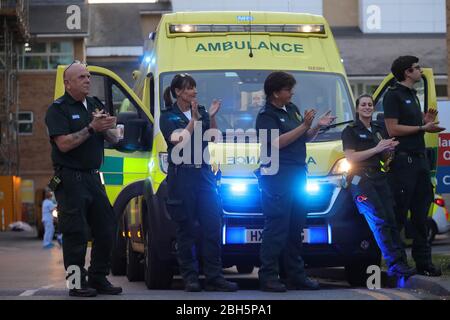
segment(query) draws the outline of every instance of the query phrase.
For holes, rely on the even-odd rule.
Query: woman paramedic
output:
[[[345,128],[342,133],[343,148],[346,158],[351,164],[351,169],[348,179],[349,188],[358,210],[365,218],[379,247],[388,267],[388,274],[400,277],[409,277],[415,273],[415,269],[408,266],[405,252],[395,220],[393,197],[384,171],[389,169],[381,164],[389,162],[388,158],[399,142],[392,138],[387,138],[387,133],[382,123],[371,120],[374,112],[374,104],[371,96],[366,94],[359,97],[356,101],[356,120]]]
[[[215,127],[215,116],[220,108],[220,101],[214,100],[208,113],[204,107],[197,104],[196,97],[197,93],[195,80],[188,74],[175,74],[170,86],[165,89],[164,96],[166,108],[162,113],[160,119],[160,127],[168,146],[168,160],[169,164],[167,177],[168,195],[166,206],[171,217],[176,223],[177,257],[181,275],[184,281],[186,291],[195,292],[202,290],[199,280],[198,260],[196,256],[196,239],[201,238],[201,248],[206,291],[238,291],[238,284],[225,280],[222,274],[221,251],[221,217],[222,211],[216,188],[216,180],[210,166],[203,157],[204,152],[208,146],[208,142],[202,138],[205,131]],[[201,134],[199,145],[195,145],[195,134]],[[199,157],[194,157],[195,153],[200,154],[200,161],[195,162]],[[173,103],[172,97],[176,99]]]
[[[291,74],[280,71],[270,73],[264,82],[264,89],[266,96],[266,103],[259,112],[256,122],[256,128],[261,146],[261,164],[257,174],[261,191],[262,210],[265,219],[260,252],[261,266],[259,270],[259,278],[261,290],[273,292],[283,292],[288,289],[301,290],[319,290],[319,284],[305,275],[304,263],[300,254],[302,241],[301,234],[306,217],[306,213],[303,207],[304,198],[298,191],[306,188],[306,142],[315,138],[321,127],[329,125],[335,118],[329,111],[320,117],[317,126],[311,127],[316,113],[314,109],[306,110],[303,118],[297,107],[291,101],[296,80]],[[279,258],[282,258],[287,277],[287,286],[280,281]],[[270,172],[274,167],[278,155],[278,171]],[[267,163],[262,159],[263,153],[269,155]],[[279,132],[279,137],[272,136],[272,131]],[[267,133],[267,141],[263,137],[263,133]]]

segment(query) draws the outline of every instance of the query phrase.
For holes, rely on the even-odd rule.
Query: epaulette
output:
[[[263,114],[267,111],[267,107],[265,106],[261,108],[260,109],[258,112],[258,114]]]
[[[54,101],[53,103],[56,104],[60,104],[64,102],[64,97],[61,97],[55,100]]]

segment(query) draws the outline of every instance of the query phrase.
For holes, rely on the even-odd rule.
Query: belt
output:
[[[210,166],[211,165],[205,164],[181,164],[177,165],[173,164],[169,164],[169,167],[176,168],[183,168],[194,169],[209,168]]]
[[[69,170],[69,171],[85,173],[92,174],[98,174],[99,172],[99,170],[97,169],[78,169],[67,167],[54,167],[55,171],[65,170]]]
[[[425,152],[411,152],[399,151],[394,154],[401,156],[416,157],[421,158],[425,158]]]

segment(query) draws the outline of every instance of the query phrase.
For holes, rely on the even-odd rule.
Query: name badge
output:
[[[80,115],[76,114],[77,115],[72,115],[72,119],[80,119]]]
[[[282,122],[285,122],[285,119],[284,118],[280,118],[281,123]]]
[[[405,100],[406,105],[407,104],[411,104],[412,101],[410,100]]]
[[[359,137],[362,138],[367,138],[367,135],[365,134],[360,134]]]

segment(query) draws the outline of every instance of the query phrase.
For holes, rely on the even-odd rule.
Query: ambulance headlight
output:
[[[320,191],[320,187],[318,182],[314,181],[308,181],[306,185],[306,192],[309,194],[315,194],[319,192]]]
[[[230,191],[235,195],[242,195],[246,193],[247,191],[247,184],[243,183],[232,183],[230,186]]]
[[[342,158],[336,162],[331,171],[331,175],[341,175],[347,173],[351,170],[351,165],[347,160],[346,158]]]
[[[163,153],[159,153],[159,162],[160,170],[166,174],[168,173],[168,153],[162,152]]]

